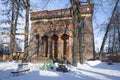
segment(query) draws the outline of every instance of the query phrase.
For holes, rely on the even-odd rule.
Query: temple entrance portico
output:
[[[64,33],[60,34],[51,34],[45,35],[47,34],[40,35],[39,33],[39,43],[40,41],[39,47],[40,45],[39,49],[39,53],[37,53],[43,57],[54,58],[64,59],[69,57],[70,54],[69,51],[70,53],[69,49],[70,51],[69,46],[70,46],[69,43],[69,36],[71,35]]]

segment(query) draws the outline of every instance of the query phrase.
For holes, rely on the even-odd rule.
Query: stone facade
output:
[[[30,35],[30,41],[29,46],[30,44],[29,51],[29,58],[32,60],[40,58],[39,59],[39,60],[49,58],[56,58],[60,59],[67,58],[71,63],[72,61],[72,54],[73,36],[73,26],[72,21],[71,8],[66,8],[68,9],[63,9],[47,11],[48,10],[43,11],[33,12],[31,14],[31,19],[32,23]],[[80,37],[82,40],[82,45],[84,60],[87,60],[92,58],[93,57],[94,47],[93,33],[92,22],[93,4],[85,4],[83,5],[82,5],[80,10],[81,12],[81,16],[84,20],[84,29],[83,27],[81,34],[83,35]]]

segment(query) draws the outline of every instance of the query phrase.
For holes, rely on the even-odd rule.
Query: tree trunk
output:
[[[79,34],[78,34],[80,38],[79,39],[79,59],[81,64],[83,64],[83,54],[82,48],[81,44],[82,46],[82,41],[81,37],[82,35],[80,33],[81,33],[81,29],[79,29],[79,33]]]
[[[25,19],[26,17],[25,26],[25,34],[24,47],[24,59],[26,62],[28,55],[28,40],[29,28],[29,14],[30,4],[30,0],[26,0],[26,12]]]
[[[73,0],[72,3],[73,7],[72,5],[73,10],[72,14],[73,22],[73,44],[72,49],[73,63],[72,62],[73,66],[77,66],[77,63],[79,55],[79,46],[78,33],[77,25],[78,23],[78,19],[77,12],[78,14],[76,2],[79,0]]]
[[[115,26],[112,28],[114,29],[113,33],[113,37],[112,48],[112,56],[114,56],[115,52],[115,39],[116,41],[115,34]]]
[[[14,21],[14,8],[15,0],[12,0],[12,18],[11,25],[11,29],[10,42],[10,53],[12,58],[13,56],[13,48],[14,50],[13,43],[14,43],[13,40],[13,33]]]
[[[99,59],[101,59],[104,47],[107,37],[108,33],[110,29],[110,24],[111,26],[112,20],[113,18],[118,4],[119,0],[117,0],[115,6],[111,17],[110,20],[109,25],[108,23],[107,27],[103,40],[100,51],[99,55]]]
[[[118,27],[118,36],[119,46],[119,50],[120,48],[120,25],[119,23],[117,29]]]
[[[17,3],[17,7],[15,20],[15,24],[13,28],[13,52],[16,52],[16,45],[15,47],[16,43],[15,39],[16,37],[16,31],[18,19],[19,13],[20,4],[20,0],[17,0],[16,3]]]

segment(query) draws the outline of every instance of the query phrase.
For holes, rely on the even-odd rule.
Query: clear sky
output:
[[[31,7],[32,5],[34,9],[35,7],[38,11],[41,10],[49,10],[60,9],[68,7],[70,7],[70,1],[68,0],[48,0],[49,1],[47,5],[46,6],[45,8],[45,4],[48,2],[41,2],[44,0],[31,0]],[[46,1],[47,1],[47,0],[46,0]]]

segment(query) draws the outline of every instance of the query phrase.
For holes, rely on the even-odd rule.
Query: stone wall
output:
[[[31,15],[32,26],[30,36],[29,52],[29,56],[30,60],[37,59],[37,58],[44,59],[45,57],[49,58],[53,57],[56,58],[56,57],[61,59],[62,58],[66,58],[71,62],[72,62],[72,58],[73,34],[72,36],[73,31],[72,18],[71,12],[71,8],[66,8],[68,9],[62,9],[49,11],[45,10],[45,11],[32,12]],[[83,25],[85,25],[81,33],[83,36],[82,48],[84,52],[83,51],[84,60],[88,60],[92,58],[93,58],[94,46],[93,30],[92,26],[92,22],[93,4],[84,4],[86,5],[82,5],[80,9],[81,11],[81,15],[84,20],[85,24]],[[39,37],[37,40],[36,35],[40,36]],[[79,54],[78,55],[79,57]],[[43,58],[40,58],[41,57]]]

